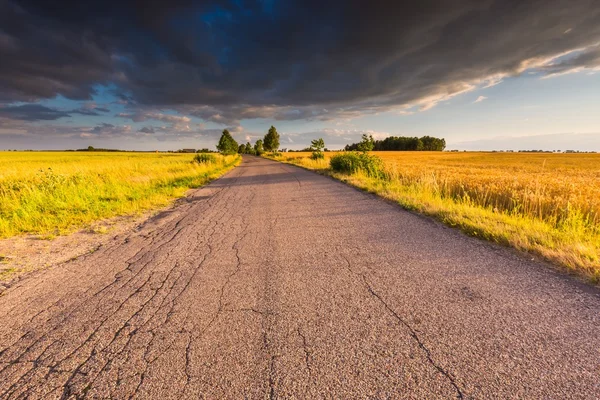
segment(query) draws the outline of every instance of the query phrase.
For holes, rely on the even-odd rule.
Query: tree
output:
[[[254,149],[255,153],[259,156],[263,153],[264,153],[263,142],[263,140],[259,139],[258,139],[255,144]]]
[[[217,148],[221,153],[226,154],[234,154],[238,152],[238,144],[226,128],[223,132],[218,144],[217,143]]]
[[[323,138],[319,138],[311,141],[311,146],[310,148],[312,152],[311,158],[315,160],[324,158],[322,151],[323,150],[325,146]]]
[[[276,151],[279,149],[280,141],[280,136],[274,126],[271,126],[267,134],[265,135],[264,140],[264,149],[267,151],[272,151],[270,152]]]
[[[312,142],[311,143],[311,148],[310,146],[311,151],[321,152],[324,148],[325,147],[324,140],[321,138],[310,141]]]
[[[245,153],[248,154],[252,154],[253,152],[253,148],[250,142],[247,142],[245,146]]]
[[[372,135],[363,134],[361,142],[358,144],[357,149],[362,152],[365,153],[373,150],[375,146],[375,142]]]
[[[424,136],[420,138],[420,139],[423,144],[423,150],[428,151],[442,151],[444,150],[446,146],[445,139],[440,139],[433,137],[428,136]]]
[[[238,153],[241,154],[245,154],[246,152],[246,146],[244,144],[240,144],[238,147]]]

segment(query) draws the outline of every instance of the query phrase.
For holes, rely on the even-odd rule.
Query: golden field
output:
[[[328,160],[334,153],[325,153],[326,159],[314,161],[307,158],[311,153],[285,153],[278,159],[321,171],[359,187],[371,191],[398,202],[405,207],[436,217],[446,223],[460,228],[469,234],[512,246],[524,251],[536,253],[547,259],[581,272],[595,280],[600,279],[600,154],[506,153],[446,152],[372,152],[384,160],[384,171],[380,177],[371,177],[359,172],[349,176],[329,170]]]
[[[175,198],[183,196],[188,189],[198,187],[221,175],[240,161],[240,157],[215,155],[217,162],[200,164],[193,162],[194,154],[161,153],[94,152],[0,152],[0,237],[8,237],[21,234],[35,234],[49,236],[66,233],[101,219],[123,215],[136,214],[143,211],[164,206]]]

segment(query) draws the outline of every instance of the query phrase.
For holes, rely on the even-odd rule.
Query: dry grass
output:
[[[280,160],[319,170],[357,186],[396,201],[406,207],[435,217],[472,235],[512,246],[521,250],[535,253],[587,276],[596,281],[600,278],[600,154],[476,153],[405,152],[373,152],[386,162],[381,178],[371,178],[360,172],[349,176],[331,172],[328,168],[328,159],[316,162],[307,158],[310,153],[287,153]]]
[[[36,234],[46,237],[67,233],[101,219],[122,215],[137,214],[150,209],[163,207],[175,198],[183,196],[188,189],[198,187],[219,176],[239,162],[240,156],[217,156],[217,163],[192,163],[193,154],[181,154],[73,152],[0,152],[0,237],[8,237],[21,234]]]

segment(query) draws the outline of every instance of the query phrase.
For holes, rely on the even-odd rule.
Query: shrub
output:
[[[330,165],[333,171],[347,173],[354,173],[359,169],[360,161],[357,153],[353,152],[348,152],[334,155],[330,161]]]
[[[360,170],[371,176],[379,176],[383,175],[383,161],[377,156],[364,153],[360,154],[355,152],[344,152],[333,156],[330,161],[330,165],[333,171],[351,174]]]
[[[198,153],[200,154],[196,154],[193,160],[195,162],[201,164],[205,163],[209,164],[213,164],[217,162],[217,159],[215,155],[206,153]]]
[[[324,154],[320,151],[314,151],[310,157],[313,161],[314,160],[324,159]]]

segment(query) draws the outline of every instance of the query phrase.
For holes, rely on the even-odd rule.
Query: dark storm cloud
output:
[[[101,107],[87,105],[77,109],[66,111],[44,106],[40,104],[23,104],[21,105],[16,105],[0,106],[0,116],[6,119],[32,122],[37,121],[51,121],[72,116],[72,114],[78,114],[88,116],[100,116],[109,111],[108,109]]]
[[[53,15],[34,8],[27,10],[21,5],[14,2],[3,0],[0,4],[0,66],[0,100],[27,101],[53,97],[58,94],[74,99],[87,99],[94,92],[93,85],[97,82],[107,81],[113,72],[110,49],[110,45],[96,32],[84,30],[62,19],[63,15]],[[61,9],[60,5],[52,2],[54,8]]]
[[[70,114],[66,112],[47,107],[37,104],[26,104],[22,105],[0,107],[0,116],[12,120],[35,121],[46,121],[57,120],[57,119],[70,116]]]
[[[243,1],[69,1],[60,3],[34,0],[17,2],[4,0],[0,5],[0,101],[25,101],[52,97],[58,94],[75,99],[89,99],[96,84],[114,84],[122,104],[189,108],[194,114],[213,122],[236,123],[242,118],[323,119],[405,107],[430,108],[438,102],[477,87],[496,83],[503,78],[534,67],[547,75],[600,66],[594,45],[600,41],[600,3],[596,0],[432,0],[416,2],[390,1],[283,1],[279,2]],[[581,54],[558,64],[550,62],[556,56],[578,49]]]

